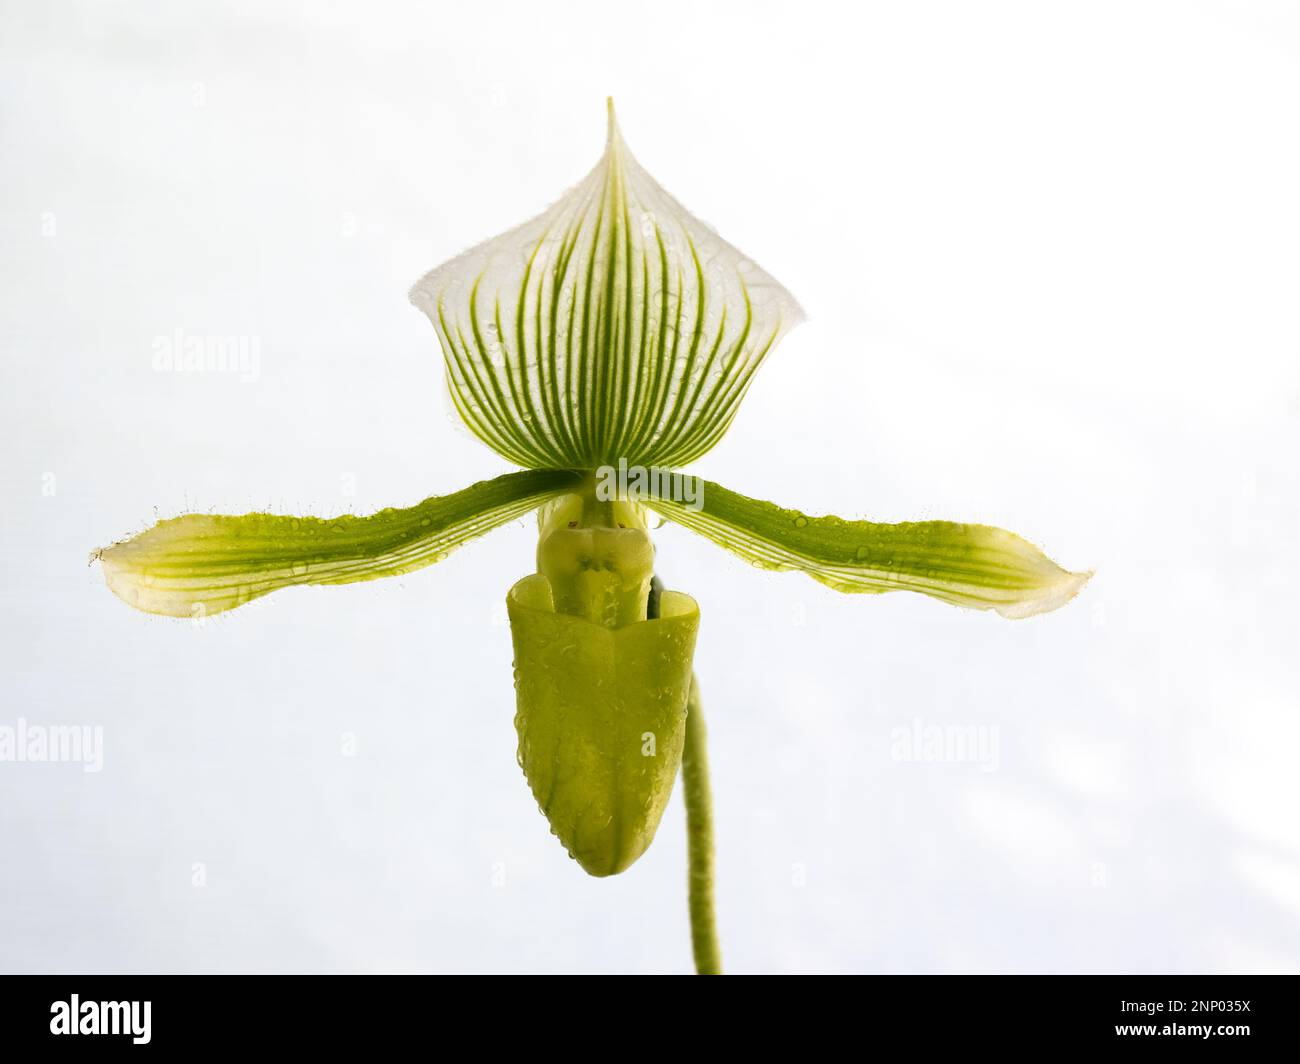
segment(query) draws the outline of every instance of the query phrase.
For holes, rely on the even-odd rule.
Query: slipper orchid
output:
[[[540,513],[537,571],[516,583],[506,596],[514,646],[519,762],[555,834],[586,871],[599,877],[623,871],[649,846],[681,767],[687,802],[692,921],[698,970],[720,970],[712,916],[712,844],[703,730],[692,662],[700,611],[691,597],[658,587],[646,510],[679,523],[763,569],[799,571],[840,592],[915,591],[952,604],[1018,618],[1058,608],[1089,578],[1060,568],[1030,542],[995,527],[939,521],[893,524],[810,516],[673,472],[707,453],[726,432],[764,359],[804,315],[787,289],[685,210],[636,161],[621,138],[611,103],[605,154],[590,173],[545,213],[454,258],[415,283],[410,299],[430,318],[442,346],[450,396],[468,428],[519,470],[404,509],[330,519],[268,515],[176,517],[97,553],[111,590],[138,610],[178,617],[215,614],[292,585],[345,583],[407,573],[440,560],[462,543],[532,511]],[[642,473],[635,491],[613,469]]]

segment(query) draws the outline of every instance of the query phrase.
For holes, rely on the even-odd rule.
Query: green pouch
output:
[[[507,598],[514,647],[517,705],[518,759],[539,806],[570,855],[592,876],[607,876],[626,870],[650,845],[667,804],[680,763],[699,612],[692,597],[675,591],[661,594],[660,617],[610,628],[569,613],[557,613],[550,579],[540,572],[518,581]]]

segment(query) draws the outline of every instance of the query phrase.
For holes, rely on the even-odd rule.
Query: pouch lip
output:
[[[541,572],[520,578],[508,591],[507,602],[515,660],[517,758],[535,800],[562,845],[588,875],[606,877],[626,871],[651,846],[674,788],[684,746],[694,648],[700,617],[698,605],[690,595],[664,593],[661,603],[668,615],[608,628],[586,617],[556,612],[550,579]],[[646,730],[657,738],[653,762],[642,762]]]
[[[613,633],[623,629],[608,629],[582,617],[556,613],[553,593],[549,579],[542,573],[533,573],[522,578],[513,585],[508,594],[509,605],[523,611],[546,614],[563,618],[572,623]],[[699,604],[689,595],[683,592],[665,590],[660,597],[660,616],[636,622],[634,624],[653,624],[663,621],[684,620],[699,616]]]

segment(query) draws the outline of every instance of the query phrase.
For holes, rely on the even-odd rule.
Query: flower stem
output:
[[[697,975],[722,975],[721,958],[716,926],[714,899],[714,854],[712,804],[706,745],[706,733],[697,679],[692,672],[681,768],[687,817],[688,855],[688,899],[693,951]],[[653,576],[647,606],[647,619],[660,617],[660,597],[665,587],[659,577]]]
[[[688,895],[693,949],[697,974],[706,975],[722,974],[721,956],[716,927],[714,899],[714,853],[712,807],[706,744],[706,731],[697,681],[693,675],[689,699],[682,767],[682,775],[687,815],[689,879]]]

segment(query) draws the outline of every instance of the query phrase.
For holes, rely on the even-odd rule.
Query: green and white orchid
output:
[[[712,837],[704,732],[692,655],[701,612],[691,597],[659,587],[645,510],[679,523],[763,569],[800,571],[840,592],[915,591],[952,604],[1019,618],[1054,609],[1073,597],[1089,575],[1067,572],[1020,536],[988,526],[937,521],[891,524],[811,516],[739,494],[712,482],[659,475],[699,459],[723,437],[764,358],[804,316],[788,290],[684,209],[637,163],[622,139],[610,104],[606,150],[592,172],[544,214],[455,258],[418,281],[410,298],[431,319],[442,346],[450,395],[467,427],[519,470],[404,509],[330,519],[259,514],[239,516],[182,515],[98,552],[111,591],[139,610],[176,617],[216,614],[287,586],[361,581],[407,573],[441,560],[469,540],[534,510],[540,514],[537,571],[516,583],[506,596],[514,644],[519,762],[554,832],[586,872],[600,876],[622,872],[649,846],[681,767],[688,819],[691,915],[697,971],[721,970],[712,912]]]

